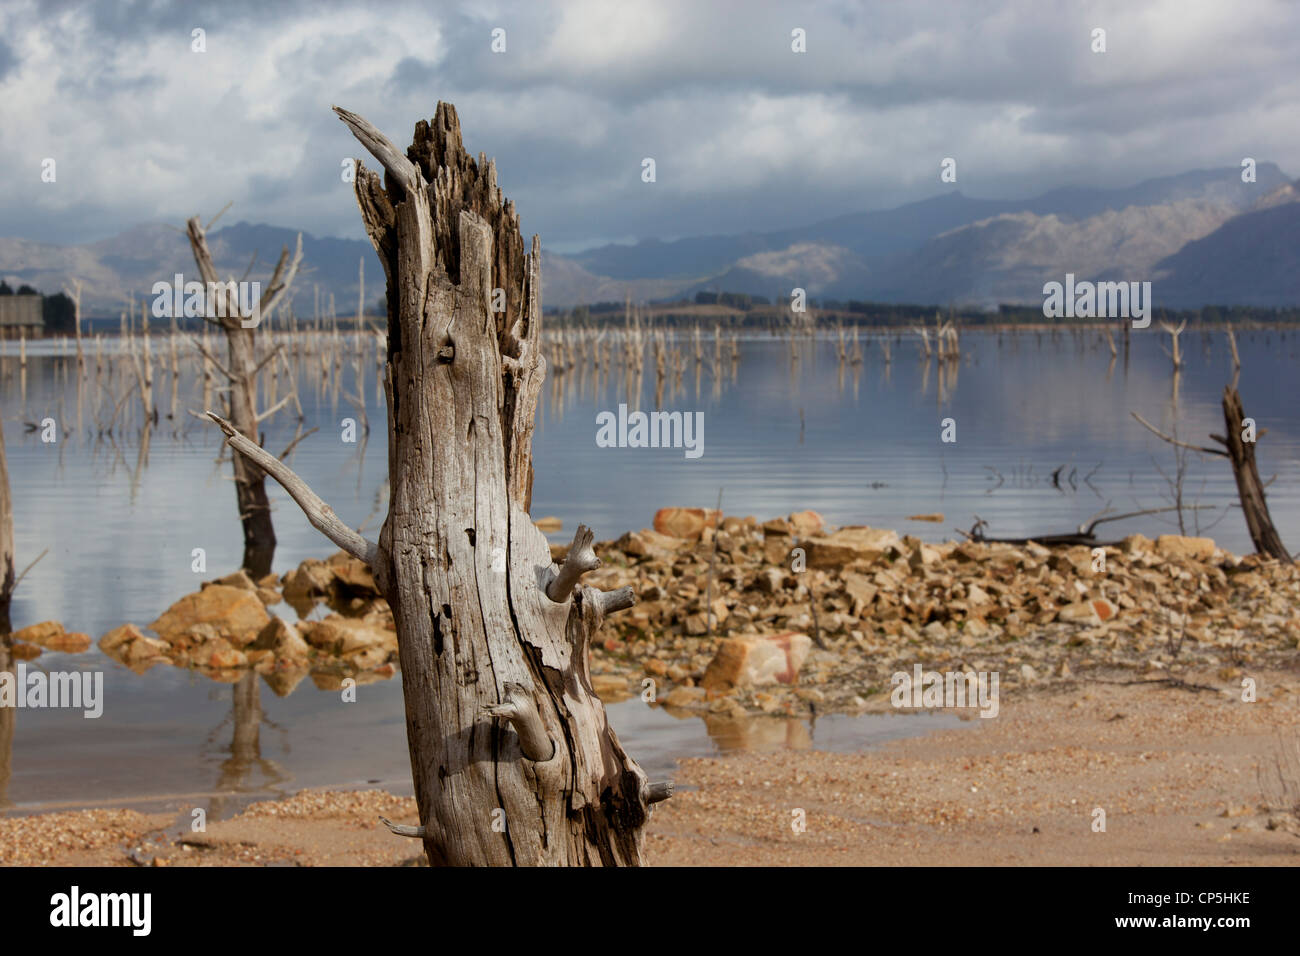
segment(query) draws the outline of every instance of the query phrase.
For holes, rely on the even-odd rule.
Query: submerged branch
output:
[[[1200,446],[1187,443],[1165,434],[1145,420],[1139,413],[1131,412],[1132,416],[1141,424],[1161,439],[1173,445],[1202,453],[1228,457],[1228,453],[1224,450],[1205,446]]]

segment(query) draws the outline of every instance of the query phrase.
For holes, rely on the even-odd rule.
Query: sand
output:
[[[1300,864],[1300,750],[1300,676],[1291,671],[1254,672],[1259,698],[1244,703],[1238,682],[1211,673],[1183,675],[1185,682],[1213,687],[1210,691],[1117,675],[1114,683],[1091,679],[1004,691],[998,718],[981,720],[971,712],[968,726],[897,741],[865,753],[780,752],[682,761],[676,796],[654,809],[645,847],[651,865],[1288,865]],[[192,833],[189,812],[146,814],[116,808],[0,818],[0,865],[420,865],[420,842],[391,835],[376,818],[415,823],[414,800],[377,791],[305,791],[287,800],[254,804],[232,819],[209,822],[204,833]],[[1103,810],[1105,831],[1094,829]]]

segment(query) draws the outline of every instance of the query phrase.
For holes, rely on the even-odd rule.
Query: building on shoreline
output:
[[[43,307],[43,296],[36,294],[0,295],[0,338],[19,338],[24,330],[29,338],[41,335],[44,330]]]

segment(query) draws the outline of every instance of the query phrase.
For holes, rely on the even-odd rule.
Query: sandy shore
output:
[[[1210,672],[1185,674],[1185,682],[1214,688],[1206,690],[1124,675],[1004,692],[998,718],[972,718],[968,727],[897,741],[867,753],[782,752],[683,761],[675,797],[655,810],[647,835],[647,856],[653,865],[1112,865],[1290,865],[1300,863],[1300,824],[1284,807],[1300,793],[1296,727],[1300,721],[1300,675],[1292,671],[1260,671],[1256,702],[1242,702],[1239,684]],[[11,865],[411,865],[420,863],[419,843],[390,835],[376,817],[415,822],[415,801],[376,791],[306,791],[284,801],[255,804],[229,820],[209,822],[205,833],[191,832],[189,814],[144,814],[119,808],[0,818],[0,863]],[[1092,830],[1098,807],[1105,811],[1105,832]],[[799,810],[807,829],[794,832]]]

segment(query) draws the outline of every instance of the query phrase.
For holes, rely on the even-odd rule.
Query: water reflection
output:
[[[1221,388],[1244,366],[1245,408],[1269,432],[1260,446],[1261,467],[1282,476],[1269,489],[1269,504],[1284,541],[1300,540],[1300,492],[1289,476],[1300,456],[1294,404],[1295,335],[1245,328],[1184,349],[1175,375],[1161,330],[961,330],[958,340],[909,330],[789,330],[742,336],[634,323],[547,336],[548,377],[535,440],[535,514],[557,514],[568,531],[583,521],[603,540],[649,524],[656,508],[668,505],[711,506],[724,485],[728,513],[771,516],[814,507],[831,522],[898,528],[928,540],[950,538],[979,514],[995,536],[1070,530],[1112,501],[1118,513],[1161,504],[1169,489],[1154,463],[1173,475],[1168,448],[1129,419],[1132,410],[1191,440],[1222,429]],[[144,369],[116,338],[86,337],[83,366],[61,342],[0,343],[0,390],[20,561],[52,548],[21,586],[12,609],[16,626],[52,619],[97,636],[129,620],[142,625],[213,574],[191,571],[193,550],[203,548],[210,569],[239,567],[243,546],[227,454],[215,428],[192,415],[221,401],[218,370],[182,335],[151,338],[156,420],[139,396]],[[408,775],[400,681],[361,673],[358,704],[339,705],[340,671],[306,666],[255,675],[133,665],[143,678],[94,650],[76,657],[49,656],[59,666],[105,669],[109,706],[99,722],[30,710],[16,733],[14,709],[0,709],[0,802],[122,792],[144,780],[174,789],[240,791]],[[262,424],[264,444],[285,458],[349,524],[374,530],[387,508],[385,418],[379,363],[385,347],[380,336],[267,332],[262,354],[283,347],[261,378],[259,408],[282,407]],[[705,455],[696,462],[671,449],[602,449],[595,446],[595,415],[622,402],[634,408],[695,409],[706,414]],[[1216,507],[1218,541],[1239,553],[1250,548],[1229,469],[1192,456],[1183,482],[1190,498]],[[823,746],[830,717],[802,730],[785,723],[737,727],[692,717],[688,724],[715,751],[738,739],[746,746]],[[272,487],[279,574],[332,550],[285,496]],[[618,725],[632,753],[681,740],[660,723]],[[1177,531],[1158,516],[1113,526],[1116,535]],[[945,512],[942,525],[908,525],[907,514]],[[956,418],[958,442],[941,444],[939,422]],[[57,425],[57,442],[42,442],[46,418]],[[344,441],[344,418],[356,422],[355,442]],[[220,705],[204,696],[222,682]]]
[[[290,779],[290,775],[275,761],[263,758],[261,753],[260,736],[263,723],[287,736],[287,729],[267,720],[262,711],[260,697],[260,682],[257,675],[250,671],[243,674],[231,689],[231,711],[227,720],[232,728],[227,758],[221,762],[215,785],[218,795],[212,798],[210,813],[216,817],[225,816],[227,794],[271,790]],[[209,743],[222,728],[217,727],[209,737]],[[260,771],[260,779],[253,780],[254,771]]]

